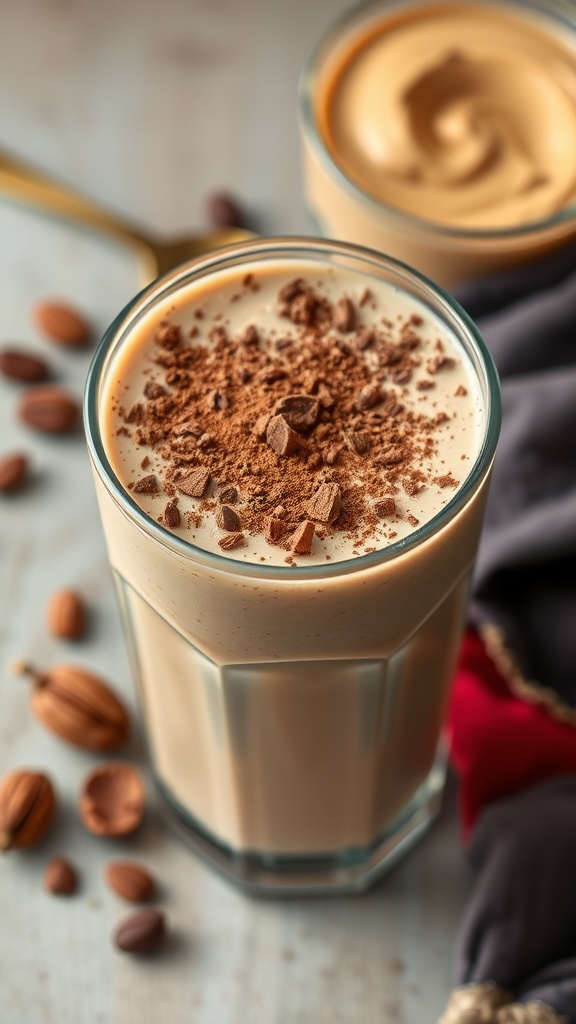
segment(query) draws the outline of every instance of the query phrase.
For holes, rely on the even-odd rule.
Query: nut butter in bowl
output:
[[[310,56],[301,76],[300,106],[307,202],[313,219],[324,235],[370,246],[405,261],[445,286],[541,256],[576,235],[576,8],[565,0],[501,0],[442,2],[427,0],[381,0],[356,8],[327,33]]]

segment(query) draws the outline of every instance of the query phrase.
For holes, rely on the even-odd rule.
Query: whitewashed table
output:
[[[133,694],[82,435],[64,439],[33,435],[14,418],[18,388],[0,380],[0,450],[25,449],[34,459],[33,479],[23,493],[0,501],[0,773],[17,766],[38,766],[52,775],[60,797],[58,818],[48,838],[33,851],[5,854],[0,863],[0,1021],[4,1024],[192,1024],[433,1024],[450,988],[450,965],[457,924],[472,883],[459,846],[455,786],[450,787],[442,817],[425,841],[372,891],[361,897],[259,902],[234,890],[197,860],[161,823],[152,791],[147,821],[138,836],[120,843],[96,840],[84,831],[75,811],[79,780],[98,759],[67,746],[45,731],[29,714],[26,686],[5,668],[10,659],[24,656],[42,666],[58,660],[79,661],[111,679],[134,708]],[[7,1],[0,9],[0,145],[155,231],[168,235],[204,225],[203,200],[212,189],[228,187],[242,198],[263,233],[299,233],[309,228],[302,198],[296,112],[297,75],[310,44],[346,4],[341,0],[106,0],[76,4],[72,0]],[[71,299],[89,315],[97,337],[137,287],[136,267],[121,249],[0,200],[0,342],[24,342],[49,357],[58,380],[80,396],[91,353],[63,352],[41,339],[30,321],[30,305],[46,295]],[[106,888],[101,871],[108,858],[126,855],[142,859],[161,879],[159,900],[170,920],[170,938],[161,954],[142,963],[114,951],[109,936],[128,906]],[[53,589],[65,585],[80,589],[92,609],[89,637],[74,648],[47,635],[44,607]],[[48,858],[63,851],[80,867],[81,887],[75,898],[59,900],[44,893],[40,879]],[[138,739],[127,753],[142,765],[145,761]]]

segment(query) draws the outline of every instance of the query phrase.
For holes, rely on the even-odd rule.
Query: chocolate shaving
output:
[[[229,533],[219,539],[218,543],[221,548],[225,550],[231,550],[243,546],[245,542],[244,534],[240,532]]]

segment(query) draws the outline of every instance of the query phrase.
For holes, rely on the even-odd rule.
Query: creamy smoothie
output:
[[[391,0],[370,5],[343,23],[324,41],[304,73],[302,93],[307,187],[311,211],[328,235],[371,245],[404,259],[445,285],[537,254],[574,234],[576,207],[576,22],[563,3],[530,4],[517,1],[439,3]]]
[[[338,862],[342,884],[367,877],[396,843],[426,822],[441,785],[437,744],[464,613],[468,579],[481,525],[487,473],[495,437],[494,379],[473,336],[447,301],[410,273],[371,254],[312,242],[256,243],[181,271],[136,304],[102,358],[94,400],[102,450],[93,453],[102,516],[140,689],[152,761],[162,791],[186,825],[221,857],[245,856],[288,880],[300,866],[321,884],[314,862]]]

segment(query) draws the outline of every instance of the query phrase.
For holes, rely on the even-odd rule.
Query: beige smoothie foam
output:
[[[107,455],[123,487],[150,517],[191,544],[230,558],[276,565],[307,565],[354,558],[406,538],[446,507],[468,475],[479,449],[484,424],[478,389],[468,360],[455,346],[445,326],[428,310],[395,288],[350,271],[303,263],[296,278],[293,269],[281,263],[222,271],[189,284],[183,292],[157,306],[136,325],[110,368],[102,404]]]

